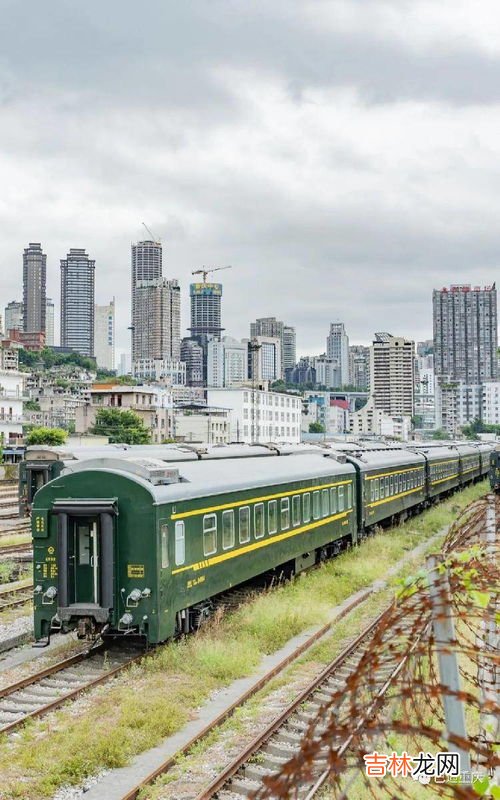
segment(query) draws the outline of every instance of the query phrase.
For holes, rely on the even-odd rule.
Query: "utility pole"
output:
[[[258,361],[256,357],[262,346],[253,338],[248,345],[249,352],[251,357],[250,360],[252,372],[251,411],[251,444],[259,444],[259,410],[257,407],[257,371]]]

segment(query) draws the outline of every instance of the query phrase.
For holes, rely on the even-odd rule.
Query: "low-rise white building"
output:
[[[366,434],[372,434],[407,441],[411,430],[411,417],[404,415],[400,415],[390,416],[381,409],[376,408],[374,404],[373,398],[370,398],[364,407],[357,411],[350,414],[349,419],[349,429],[351,433],[355,435]]]
[[[25,384],[26,374],[13,369],[0,369],[0,440],[5,444],[14,444],[23,440],[23,423],[27,421],[23,412],[23,401],[28,399],[25,393]]]
[[[184,386],[186,383],[186,365],[182,360],[166,359],[138,359],[133,364],[133,377],[143,380],[159,382],[167,386]]]
[[[185,407],[172,409],[170,416],[170,437],[178,441],[212,444],[227,444],[231,441],[230,430],[230,410],[225,408],[215,408],[208,406],[187,406]]]
[[[244,387],[229,389],[207,389],[207,405],[230,409],[231,439],[234,442],[255,443],[276,442],[299,443],[301,436],[301,422],[302,398],[295,395]]]

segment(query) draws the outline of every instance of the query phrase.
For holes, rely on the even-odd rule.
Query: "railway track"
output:
[[[24,584],[20,586],[9,586],[7,585],[0,587],[0,612],[12,608],[22,605],[29,601],[31,601],[33,596],[33,583]]]
[[[20,727],[23,723],[32,718],[43,716],[68,701],[75,698],[88,689],[108,681],[128,666],[144,657],[144,650],[122,648],[109,650],[102,646],[91,651],[85,651],[68,658],[0,690],[0,733],[9,733]]]
[[[26,534],[30,533],[31,529],[30,523],[23,522],[21,523],[15,524],[5,529],[0,529],[0,541],[2,537],[10,536],[14,534]]]
[[[348,679],[356,670],[371,642],[384,615],[388,613],[387,609],[373,622],[274,719],[239,754],[202,792],[197,795],[196,800],[239,800],[252,797],[263,789],[265,779],[278,775],[284,765],[299,752],[302,740],[313,725],[316,737],[325,731],[328,713],[333,709],[338,717],[349,713],[349,694],[347,690]],[[407,659],[389,656],[382,660],[376,674],[371,677],[362,714],[356,722],[356,729],[361,731],[364,724],[383,706],[385,695]],[[333,752],[337,758],[345,757],[353,736],[328,743],[324,750],[324,759],[316,761],[316,770],[309,783],[296,787],[296,800],[312,800],[326,782],[330,774],[327,758]],[[422,633],[427,626],[422,622]]]
[[[18,553],[24,553],[32,551],[32,545],[31,541],[17,544],[3,545],[0,544],[0,556],[7,554]]]

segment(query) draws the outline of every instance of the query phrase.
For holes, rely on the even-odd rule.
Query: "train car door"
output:
[[[98,517],[74,517],[71,521],[71,528],[68,539],[68,550],[69,582],[68,591],[70,603],[100,604],[100,542]]]

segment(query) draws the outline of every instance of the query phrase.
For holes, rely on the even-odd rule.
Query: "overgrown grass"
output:
[[[31,579],[32,573],[32,565],[24,563],[16,564],[13,560],[0,562],[0,584],[8,583],[14,580],[17,581],[21,581],[27,579]]]
[[[362,587],[383,576],[386,570],[409,550],[453,520],[459,511],[486,491],[483,483],[469,489],[406,524],[381,534],[295,581],[251,600],[232,614],[217,620],[200,633],[183,641],[170,643],[154,652],[141,666],[132,668],[114,682],[88,697],[84,714],[78,716],[64,708],[48,718],[32,722],[17,740],[3,740],[0,745],[0,771],[2,775],[2,800],[38,800],[49,797],[63,784],[76,785],[102,768],[109,769],[123,765],[134,755],[159,743],[161,739],[179,729],[213,690],[251,673],[264,655],[275,651],[293,636],[311,625],[325,620],[331,608]]]

